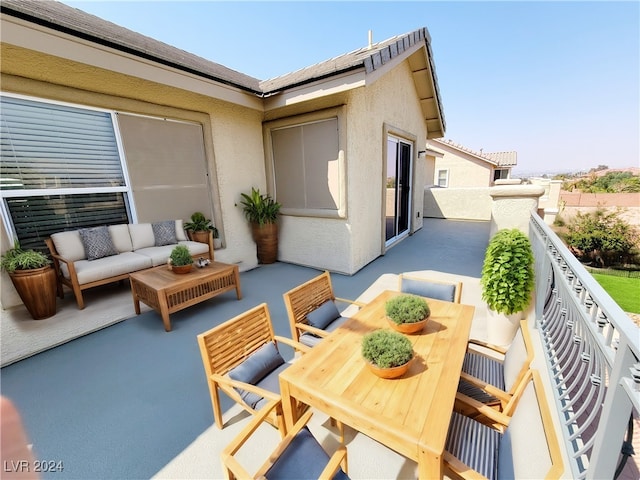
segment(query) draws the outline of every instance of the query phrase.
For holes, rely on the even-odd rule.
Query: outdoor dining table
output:
[[[431,311],[428,323],[420,334],[407,335],[413,345],[415,356],[408,372],[399,379],[381,379],[369,371],[361,354],[361,340],[366,333],[382,328],[390,328],[385,313],[385,301],[401,293],[396,291],[384,291],[279,375],[284,416],[288,429],[295,423],[294,407],[298,401],[317,409],[418,463],[418,474],[420,479],[443,478],[443,453],[475,307],[427,298]]]

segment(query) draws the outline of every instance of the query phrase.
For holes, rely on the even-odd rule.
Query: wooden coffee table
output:
[[[130,282],[135,312],[140,315],[140,301],[152,308],[161,315],[166,332],[171,331],[170,314],[199,303],[225,292],[235,289],[238,301],[242,298],[238,266],[214,261],[206,267],[200,268],[194,267],[188,274],[177,274],[173,272],[165,265],[130,274]]]

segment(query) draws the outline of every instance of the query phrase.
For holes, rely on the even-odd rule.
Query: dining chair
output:
[[[514,338],[511,344],[507,349],[474,339],[469,340],[469,347],[465,355],[458,390],[463,396],[458,400],[469,403],[468,398],[495,407],[510,416],[513,412],[514,404],[511,400],[518,386],[522,384],[533,359],[534,352],[526,320],[522,320]]]
[[[405,293],[409,293],[435,299],[457,303],[461,302],[462,282],[451,282],[430,278],[419,277],[405,274],[398,275],[399,287],[399,291]]]
[[[449,478],[476,479],[480,478],[497,479],[530,478],[544,478],[551,479],[560,478],[564,470],[561,450],[540,376],[536,370],[529,370],[525,376],[522,395],[513,416],[509,417],[500,412],[490,409],[497,424],[503,425],[500,431],[454,411],[452,415],[443,457],[445,470]]]
[[[336,302],[363,307],[363,303],[336,297],[333,290],[329,271],[325,272],[286,292],[283,295],[290,323],[292,339],[310,347],[315,346],[320,340],[339,327],[348,317],[341,314]]]
[[[256,430],[260,427],[271,411],[278,408],[278,402],[272,400],[255,416],[221,453],[221,458],[226,479],[309,479],[314,478],[323,479],[348,480],[347,451],[342,436],[339,446],[331,456],[327,453],[310,431],[307,426],[313,412],[309,410],[301,417],[268,457],[259,469],[252,475],[240,464],[238,452],[249,441]],[[256,456],[254,451],[251,456]]]
[[[281,407],[278,374],[288,366],[279,351],[279,342],[288,345],[296,351],[304,353],[309,348],[289,339],[275,335],[267,303],[263,303],[197,336],[211,398],[215,423],[222,430],[223,424],[219,393],[220,389],[249,413],[254,414],[272,400],[278,403],[270,412],[266,420],[279,429],[283,437],[287,433]]]

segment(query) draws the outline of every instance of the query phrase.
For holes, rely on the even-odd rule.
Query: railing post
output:
[[[526,234],[529,234],[529,218],[532,210],[537,211],[539,198],[544,194],[544,188],[540,186],[528,185],[503,185],[491,187],[489,193],[492,198],[491,223],[490,237],[494,235],[497,231],[506,228],[518,228]]]

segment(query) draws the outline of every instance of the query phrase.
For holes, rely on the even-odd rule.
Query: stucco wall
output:
[[[471,220],[479,220],[488,221],[491,217],[492,200],[490,194],[490,187],[464,188],[450,188],[424,187],[424,211],[423,215],[426,217]]]
[[[422,186],[424,182],[424,163],[417,160],[418,151],[423,150],[426,142],[426,129],[409,67],[406,62],[377,79],[374,83],[349,92],[345,97],[336,98],[328,97],[321,102],[308,104],[317,110],[334,106],[340,101],[346,104],[342,110],[346,140],[344,144],[345,179],[347,186],[345,218],[326,218],[283,215],[281,219],[279,260],[349,274],[353,274],[384,252],[384,236],[382,220],[384,173],[385,125],[396,135],[406,134],[416,140],[413,156],[414,166],[413,211],[411,216],[414,230],[422,227],[422,215],[416,219],[416,212],[422,210]],[[296,114],[304,113],[298,110]]]
[[[440,146],[439,143],[438,148],[445,152],[443,158],[436,158],[434,171],[432,179],[427,179],[427,183],[437,185],[438,183],[438,170],[449,170],[448,183],[448,188],[457,188],[491,186],[492,180],[492,167],[487,163],[478,160],[468,156],[459,155]]]
[[[242,271],[257,266],[256,250],[249,227],[242,214],[242,209],[234,205],[240,200],[240,192],[249,192],[252,186],[266,189],[263,146],[261,130],[262,112],[183,90],[80,64],[30,51],[3,45],[2,77],[2,91],[76,104],[203,123],[208,172],[213,206],[203,206],[203,211],[214,211],[214,222],[220,231],[224,248],[216,251],[216,259],[230,263],[238,263]],[[1,298],[3,307],[15,306],[16,300],[10,281],[2,281]],[[43,78],[42,72],[46,72],[47,81],[35,80],[28,77]],[[10,246],[3,235],[2,251]],[[187,219],[192,212],[184,212],[183,219]],[[138,222],[150,221],[139,217]]]

